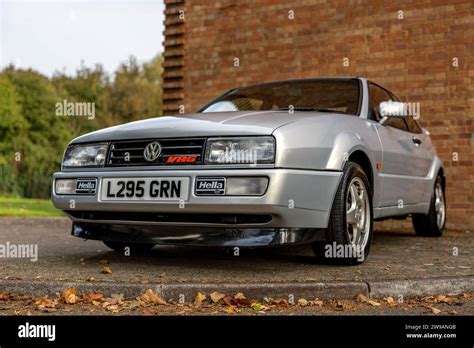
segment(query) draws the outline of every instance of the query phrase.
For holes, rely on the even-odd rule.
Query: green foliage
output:
[[[114,124],[152,117],[161,116],[161,105],[162,95],[161,76],[162,58],[160,56],[148,63],[140,66],[134,57],[130,57],[128,61],[121,64],[116,73],[114,84],[110,86],[108,97],[108,108],[110,115],[109,124]]]
[[[69,102],[86,102],[95,104],[95,119],[86,121],[80,118],[72,118],[73,126],[76,134],[83,134],[100,128],[107,124],[103,120],[106,116],[106,109],[107,101],[106,99],[107,91],[110,86],[108,77],[102,66],[98,64],[92,69],[87,67],[82,64],[80,68],[76,72],[76,76],[69,76],[63,73],[56,72],[51,80],[56,89],[64,94],[64,98]]]
[[[14,85],[10,81],[4,74],[0,74],[0,163],[0,192],[10,192],[16,194],[20,194],[20,186],[17,180],[17,169],[15,165],[15,152],[20,144],[20,139],[19,135],[25,134],[27,123],[22,116],[21,107],[19,102],[19,98]]]
[[[57,117],[55,113],[55,104],[63,99],[48,79],[35,71],[29,70],[16,70],[9,66],[4,72],[16,89],[22,109],[22,115],[27,123],[26,132],[17,137],[18,146],[16,150],[20,155],[17,168],[19,182],[23,190],[21,194],[28,197],[42,197],[47,196],[50,184],[48,183],[51,173],[60,168],[60,162],[64,146],[73,136],[67,118]]]
[[[11,216],[26,217],[39,216],[43,217],[50,216],[64,216],[64,214],[53,206],[50,199],[32,199],[13,197],[0,197],[0,216]]]
[[[58,72],[50,79],[33,70],[24,70],[9,66],[0,73],[0,193],[18,195],[28,197],[50,197],[51,174],[59,170],[63,152],[69,141],[82,134],[109,126],[140,119],[161,115],[162,97],[161,75],[162,71],[162,57],[158,56],[151,61],[140,65],[133,56],[118,68],[112,81],[100,64],[91,69],[82,64],[73,77]],[[85,117],[62,116],[56,114],[57,104],[65,102],[92,103],[95,107],[95,116],[92,120]],[[19,153],[19,161],[14,156]]]

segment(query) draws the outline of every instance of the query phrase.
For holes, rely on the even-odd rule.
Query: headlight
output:
[[[207,141],[206,147],[205,164],[250,164],[273,163],[275,154],[275,141],[273,137],[242,137],[240,138],[212,138]]]
[[[90,145],[72,145],[68,147],[65,153],[63,161],[63,167],[99,167],[104,165],[105,161],[106,154],[107,148],[107,144],[94,144]]]

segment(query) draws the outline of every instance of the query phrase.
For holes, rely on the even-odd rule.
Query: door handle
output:
[[[413,137],[412,139],[413,143],[417,146],[421,145],[422,142],[421,139],[417,138],[418,137]]]

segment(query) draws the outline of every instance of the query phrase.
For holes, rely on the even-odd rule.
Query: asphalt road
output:
[[[173,282],[214,283],[308,282],[389,280],[394,279],[425,279],[435,277],[460,276],[473,275],[474,257],[474,233],[469,231],[447,231],[442,238],[417,238],[409,227],[398,231],[381,231],[385,225],[377,224],[370,256],[364,264],[350,267],[320,264],[316,263],[308,246],[274,248],[270,249],[242,250],[238,257],[226,254],[221,249],[184,247],[155,247],[149,254],[125,256],[114,252],[98,241],[84,241],[70,235],[70,221],[65,218],[7,218],[0,218],[0,244],[38,244],[38,259],[35,263],[27,259],[0,259],[0,279],[87,281],[91,277],[97,281],[110,282],[163,283]],[[100,260],[107,260],[112,273],[102,274],[105,262]]]

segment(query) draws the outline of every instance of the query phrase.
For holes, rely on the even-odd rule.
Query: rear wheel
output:
[[[128,249],[133,256],[134,253],[142,253],[151,250],[154,246],[156,244],[142,243],[129,243],[123,242],[107,241],[103,241],[104,244],[108,247],[118,252],[124,252]]]
[[[370,186],[366,175],[362,168],[358,164],[351,162],[347,162],[344,168],[342,178],[335,196],[328,225],[326,232],[326,237],[324,242],[316,242],[312,246],[317,258],[329,262],[347,264],[358,264],[364,262],[369,252],[372,236],[372,196]]]
[[[434,190],[431,197],[430,206],[428,214],[413,214],[412,219],[416,235],[428,237],[440,237],[442,235],[446,220],[446,212],[444,188],[441,176],[437,176],[435,183]]]

